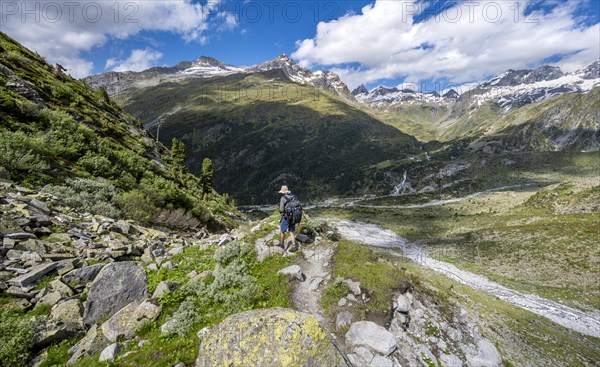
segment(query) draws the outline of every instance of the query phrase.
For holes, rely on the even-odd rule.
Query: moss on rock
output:
[[[332,343],[327,333],[320,327],[316,318],[309,314],[282,308],[271,308],[273,309],[255,310],[230,316],[206,335],[203,339],[196,365],[198,367],[215,366],[346,366],[345,359]]]

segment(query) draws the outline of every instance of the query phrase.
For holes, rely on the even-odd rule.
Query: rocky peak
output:
[[[354,89],[351,93],[355,96],[362,94],[368,94],[369,92],[364,85],[361,84],[360,86]]]
[[[580,71],[576,73],[580,74],[579,73],[583,74],[582,78],[587,80],[600,78],[600,60],[596,60],[596,61]]]
[[[456,99],[458,99],[460,95],[458,95],[460,94],[453,89],[450,89],[450,90],[443,94],[443,98]]]
[[[560,69],[561,68],[545,65],[532,70],[528,69],[515,70],[510,69],[504,73],[497,76],[481,86],[488,87],[495,86],[499,87],[508,86],[515,86],[523,84],[529,84],[537,82],[557,79],[565,75]]]

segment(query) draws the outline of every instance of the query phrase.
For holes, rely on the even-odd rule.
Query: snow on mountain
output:
[[[427,103],[442,103],[447,104],[459,100],[477,107],[488,101],[494,101],[507,111],[519,107],[565,93],[585,93],[600,85],[600,59],[585,68],[571,73],[563,73],[560,68],[547,65],[531,70],[509,70],[481,84],[458,87],[456,89],[444,90],[441,95],[436,92],[421,92],[408,89],[391,88],[380,86],[369,92],[363,85],[352,92],[358,101],[376,108],[386,108],[391,105],[402,104]]]
[[[179,75],[184,76],[194,76],[207,77],[232,74],[246,72],[245,68],[237,67],[223,63],[213,58],[202,56],[191,63],[189,67],[179,72]]]
[[[496,77],[460,97],[468,97],[474,103],[480,105],[488,101],[495,101],[503,108],[507,110],[543,100],[558,95],[566,93],[585,93],[600,85],[600,61],[596,62],[583,69],[570,73],[565,74],[557,67],[543,66],[533,70],[510,70]]]

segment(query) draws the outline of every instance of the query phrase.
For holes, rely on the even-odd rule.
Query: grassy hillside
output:
[[[226,199],[211,190],[202,190],[198,178],[186,174],[173,162],[171,152],[161,144],[157,144],[143,129],[140,121],[126,113],[104,93],[92,90],[82,82],[60,72],[38,55],[26,49],[4,34],[0,32],[0,105],[2,109],[0,116],[0,174],[17,182],[45,188],[44,190],[62,196],[70,206],[81,206],[86,210],[100,214],[137,219],[143,222],[160,222],[164,224],[190,226],[207,225],[216,229],[231,225],[231,218],[225,213],[233,209]]]
[[[243,203],[269,202],[275,200],[276,187],[286,183],[305,198],[320,198],[335,194],[344,195],[365,191],[374,180],[364,172],[370,166],[389,159],[401,159],[419,152],[420,145],[417,140],[377,120],[372,116],[328,93],[309,87],[290,82],[280,70],[248,75],[237,75],[215,79],[189,79],[161,84],[143,89],[129,96],[120,96],[124,109],[141,119],[149,130],[156,133],[158,124],[162,124],[159,133],[160,141],[167,142],[174,137],[184,142],[190,154],[187,165],[191,171],[197,173],[204,157],[212,158],[215,166],[217,188],[234,194]]]
[[[436,140],[449,142],[458,139],[479,139],[475,146],[479,148],[488,145],[496,145],[502,149],[551,151],[567,149],[585,150],[596,149],[600,146],[597,123],[600,119],[600,87],[584,94],[576,93],[566,94],[516,109],[505,111],[493,102],[487,102],[475,109],[467,97],[452,105],[446,104],[420,104],[392,106],[384,111],[373,112],[381,120],[425,142]]]

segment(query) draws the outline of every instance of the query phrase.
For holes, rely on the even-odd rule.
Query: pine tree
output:
[[[213,176],[214,174],[212,161],[208,158],[204,158],[202,165],[202,171],[200,180],[202,188],[203,196],[205,197],[212,192],[213,186]]]
[[[99,91],[103,99],[106,103],[110,105],[111,104],[111,100],[107,92],[105,87],[101,86],[103,87],[100,87]]]
[[[186,172],[186,168],[185,163],[186,159],[185,146],[182,142],[178,141],[175,137],[174,139],[173,137],[171,150],[172,162],[172,173],[175,179],[179,180],[181,182]]]

